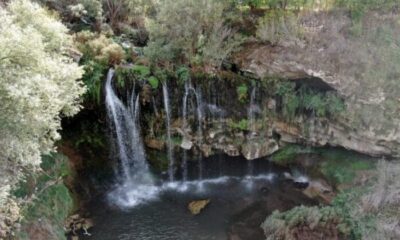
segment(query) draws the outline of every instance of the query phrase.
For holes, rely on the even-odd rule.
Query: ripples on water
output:
[[[283,175],[283,170],[275,168],[266,159],[254,161],[254,176],[247,175],[247,161],[241,158],[219,157],[204,160],[205,174],[205,179],[197,180],[197,163],[189,161],[189,180],[185,182],[179,181],[171,182],[159,180],[157,185],[131,185],[127,184],[118,186],[107,194],[107,202],[100,199],[94,199],[88,209],[95,223],[95,227],[91,230],[92,236],[85,239],[113,240],[115,239],[162,240],[223,240],[227,239],[226,233],[233,215],[239,210],[257,201],[265,188],[275,188]],[[198,216],[192,216],[187,207],[192,200],[211,199],[210,203]]]

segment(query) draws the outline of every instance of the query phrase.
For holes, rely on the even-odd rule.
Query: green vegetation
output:
[[[109,67],[121,63],[126,58],[124,50],[110,38],[102,34],[98,34],[88,31],[83,31],[75,34],[74,39],[78,50],[83,54],[80,60],[80,64],[84,66],[85,72],[82,79],[87,88],[87,92],[85,96],[87,102],[92,102],[96,104],[100,104],[101,98],[101,91],[105,74]]]
[[[300,87],[296,87],[296,83],[285,80],[271,79],[266,81],[268,81],[272,90],[272,94],[280,98],[282,102],[282,115],[289,120],[294,119],[295,116],[307,113],[317,117],[329,117],[333,118],[345,111],[345,106],[344,102],[335,92],[329,91],[325,93],[320,92],[304,85]]]
[[[159,85],[159,81],[156,77],[152,76],[150,77],[149,77],[148,81],[149,83],[153,89],[157,89]]]
[[[248,130],[249,126],[248,125],[248,121],[247,119],[243,119],[238,122],[232,121],[234,120],[228,121],[228,124],[230,128],[244,131]]]
[[[310,207],[302,206],[297,207],[285,212],[276,211],[266,219],[262,226],[269,240],[278,239],[294,239],[293,233],[297,231],[299,237],[303,234],[308,235],[307,231],[312,231],[326,237],[338,235],[342,239],[362,240],[362,228],[371,228],[370,221],[367,217],[359,218],[355,219],[352,214],[354,212],[353,208],[357,205],[353,201],[357,200],[363,195],[363,190],[358,189],[348,192],[344,192],[338,195],[329,206],[314,206]]]
[[[82,77],[83,71],[70,56],[69,50],[73,44],[67,28],[53,15],[38,5],[26,0],[14,0],[3,7],[4,1],[0,5],[0,80],[0,165],[0,216],[1,234],[9,232],[9,228],[18,217],[18,205],[10,195],[10,192],[21,179],[29,172],[34,172],[39,166],[41,162],[41,154],[51,152],[54,148],[54,142],[60,138],[58,131],[61,127],[61,116],[74,116],[80,109],[80,97],[85,93],[85,87],[77,80]]]
[[[315,149],[299,145],[295,145],[291,144],[284,147],[274,154],[271,159],[274,162],[279,164],[286,165],[292,163],[297,155],[302,154],[311,153],[315,153]]]
[[[283,41],[295,41],[301,38],[302,33],[302,29],[299,23],[297,17],[293,12],[282,10],[274,10],[266,13],[264,17],[260,18],[259,21],[256,34],[259,39],[263,41],[266,41],[272,44],[277,44]]]
[[[41,172],[29,174],[26,182],[21,182],[18,187],[12,194],[23,202],[21,212],[23,218],[21,224],[22,224],[19,239],[31,239],[35,236],[29,236],[28,228],[34,228],[40,231],[46,232],[51,236],[45,236],[57,239],[65,239],[63,226],[65,218],[71,213],[73,206],[73,200],[68,189],[63,182],[70,174],[68,163],[68,159],[63,155],[52,153],[54,154],[43,156],[41,166]],[[51,231],[46,231],[49,227]],[[37,223],[41,220],[41,224]]]
[[[317,149],[317,152],[327,161],[324,161],[320,164],[321,170],[324,175],[330,182],[338,184],[347,184],[352,182],[356,176],[357,171],[364,170],[369,170],[373,169],[375,165],[373,161],[367,157],[363,155],[342,149]]]
[[[367,11],[374,10],[378,10],[382,11],[395,9],[395,8],[399,6],[399,2],[396,0],[368,0],[364,1],[356,0],[336,0],[335,3],[336,6],[344,8],[350,10],[352,19],[356,21],[361,21],[363,16]]]
[[[355,186],[339,193],[329,206],[308,207],[300,206],[283,213],[275,212],[265,220],[262,226],[266,234],[271,237],[267,239],[293,239],[292,233],[296,232],[300,234],[306,229],[312,229],[328,234],[332,231],[336,231],[342,234],[345,239],[357,240],[366,239],[396,239],[398,227],[394,227],[398,221],[399,213],[397,210],[399,202],[398,195],[393,193],[394,189],[398,189],[399,182],[398,177],[399,164],[380,161],[376,169],[376,175],[370,176],[366,182],[360,186]]]
[[[166,67],[185,64],[203,66],[207,69],[219,68],[224,60],[233,50],[237,50],[242,40],[228,24],[225,20],[225,12],[229,11],[227,2],[220,1],[198,0],[166,0],[160,2],[156,9],[156,15],[150,18],[148,28],[150,39],[145,49],[145,55],[155,64],[162,64]],[[182,14],[175,14],[179,12]]]
[[[355,179],[357,172],[364,170],[370,170],[374,169],[375,165],[374,161],[367,156],[339,148],[315,148],[292,144],[286,146],[281,149],[271,157],[271,160],[277,164],[284,165],[295,163],[296,157],[300,154],[319,154],[322,160],[315,166],[331,184],[336,185],[352,183],[351,182]]]
[[[241,102],[245,102],[248,98],[248,87],[247,85],[243,83],[244,84],[242,84],[238,86],[236,92],[237,90],[238,100]]]
[[[347,120],[357,129],[374,131],[376,135],[388,133],[399,126],[399,77],[400,45],[398,12],[399,0],[229,0],[223,1],[209,0],[14,0],[0,2],[0,107],[0,222],[0,227],[7,221],[7,232],[18,215],[8,219],[9,209],[23,207],[24,225],[41,218],[49,225],[59,227],[72,205],[68,191],[62,183],[67,173],[65,161],[56,156],[40,157],[54,150],[54,142],[60,139],[61,119],[75,115],[83,106],[98,110],[102,100],[102,90],[107,70],[111,67],[116,68],[116,85],[121,91],[132,87],[137,80],[151,85],[150,93],[156,93],[163,81],[176,80],[180,85],[192,78],[197,81],[202,79],[214,80],[220,77],[222,63],[247,44],[277,49],[294,47],[292,53],[316,49],[321,52],[305,55],[304,61],[315,70],[338,75],[340,95],[333,91],[324,92],[305,85],[301,86],[286,80],[263,81],[263,86],[275,100],[279,116],[291,121],[303,116]],[[314,150],[328,160],[321,163],[322,171],[331,182],[347,184],[353,181],[358,170],[370,170],[374,164],[344,154],[328,153]],[[274,215],[278,219],[299,224],[296,219],[303,218],[307,215],[316,215],[319,221],[306,222],[319,225],[326,216],[345,225],[341,232],[356,239],[366,233],[356,233],[355,227],[347,219],[356,215],[347,206],[341,205],[338,197],[337,203],[319,213],[315,208],[294,210],[291,216]],[[100,125],[88,126],[88,122],[80,122],[81,136],[74,141],[75,148],[90,146],[93,152],[106,146]],[[231,64],[233,77],[228,78],[243,106],[249,99],[249,87],[239,74],[242,70]],[[273,160],[279,163],[290,163],[297,154],[310,151],[297,146],[288,146],[274,155]],[[245,131],[249,128],[247,119],[229,122],[230,128]],[[394,204],[383,199],[375,211],[394,218],[395,214],[389,214],[384,206]],[[58,239],[63,237],[62,228],[55,230]],[[321,59],[325,61],[307,63],[307,58]],[[22,178],[27,182],[14,189]],[[345,196],[341,203],[356,198]],[[318,34],[335,33],[319,38]],[[173,139],[177,145],[182,139]],[[330,21],[340,16],[340,21]],[[343,96],[349,96],[344,104]],[[397,188],[389,189],[396,194]],[[252,30],[242,30],[253,26]],[[388,182],[389,187],[396,183]],[[168,162],[161,158],[164,165]],[[246,32],[246,38],[240,34]]]

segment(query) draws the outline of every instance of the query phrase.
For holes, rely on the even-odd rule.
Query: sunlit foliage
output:
[[[16,0],[10,2],[6,8],[0,8],[0,103],[0,207],[7,207],[4,203],[10,189],[27,169],[34,169],[38,167],[41,161],[41,154],[51,152],[54,148],[54,142],[60,138],[59,132],[61,116],[72,116],[80,110],[79,99],[86,89],[77,81],[82,75],[83,71],[68,55],[71,45],[71,39],[67,33],[67,28],[45,10],[27,0]]]
[[[166,0],[160,2],[157,8],[157,12],[155,17],[149,21],[148,28],[150,35],[150,41],[145,50],[146,55],[155,62],[174,63],[188,63],[198,65],[209,65],[212,67],[219,67],[223,59],[235,48],[240,44],[240,40],[235,33],[235,31],[224,23],[224,16],[227,5],[223,1],[203,0]]]

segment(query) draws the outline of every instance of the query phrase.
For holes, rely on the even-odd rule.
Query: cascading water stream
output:
[[[255,118],[255,116],[259,109],[259,107],[256,102],[256,97],[257,85],[253,86],[250,96],[250,104],[248,108],[248,125],[250,132],[250,140],[249,138],[250,142],[254,136],[255,138],[256,133]],[[249,160],[247,165],[247,173],[248,177],[250,177],[254,174],[254,170],[253,161]]]
[[[189,81],[186,81],[185,84],[185,90],[183,98],[183,102],[182,113],[183,124],[182,129],[185,131],[187,128],[187,103],[190,92],[190,85]],[[183,151],[182,166],[182,171],[183,181],[186,182],[187,180],[188,175],[187,162],[187,151],[185,150]]]
[[[255,119],[255,114],[259,111],[259,107],[256,103],[256,94],[257,88],[255,85],[252,89],[250,97],[250,105],[248,109],[248,117],[249,129],[252,135],[254,135],[256,132]]]
[[[173,149],[171,135],[171,116],[170,105],[169,100],[168,87],[166,82],[164,82],[162,87],[163,89],[164,106],[166,115],[166,120],[167,140],[167,151],[169,163],[168,173],[169,179],[170,181],[174,181],[174,165],[175,163],[173,153]]]
[[[198,144],[200,148],[202,147],[203,135],[202,125],[203,117],[203,106],[201,93],[200,89],[194,89],[194,93],[196,97],[197,109],[198,127],[197,131],[198,137]],[[203,178],[203,159],[201,149],[199,152],[198,162],[199,166],[199,180],[202,180]]]
[[[121,207],[132,207],[154,197],[157,191],[146,161],[145,153],[141,137],[139,120],[140,110],[139,96],[135,96],[134,88],[128,100],[127,106],[118,98],[112,87],[112,83],[114,74],[114,70],[110,69],[107,76],[106,87],[105,85],[106,98],[105,100],[110,127],[112,130],[114,138],[112,139],[118,153],[118,157],[120,164],[119,170],[118,183],[109,195],[110,200]]]
[[[196,101],[196,110],[197,122],[198,123],[197,132],[198,144],[201,148],[203,136],[202,124],[204,116],[203,111],[203,105],[201,93],[200,89],[195,89],[191,83],[189,79],[185,83],[185,91],[183,99],[183,111],[182,115],[183,119],[183,129],[187,129],[188,125],[187,119],[188,111],[188,101],[191,93],[193,93],[195,97]],[[186,151],[184,151],[182,167],[183,169],[183,177],[184,181],[187,180],[187,155]],[[202,155],[200,150],[198,161],[199,167],[199,179],[201,180],[203,177],[203,172]]]
[[[151,200],[157,199],[160,193],[174,189],[178,191],[185,191],[194,187],[203,191],[207,184],[217,180],[218,184],[221,179],[225,180],[233,177],[221,176],[223,173],[219,173],[220,178],[214,179],[203,179],[203,160],[200,152],[198,161],[198,180],[192,181],[188,180],[187,152],[184,150],[183,169],[183,182],[174,182],[174,174],[173,170],[174,164],[171,135],[171,112],[168,93],[168,87],[165,82],[163,85],[164,104],[167,119],[166,120],[168,142],[171,151],[169,176],[171,181],[165,185],[161,183],[156,185],[153,179],[148,166],[144,149],[139,121],[140,115],[140,102],[139,95],[135,94],[135,87],[129,95],[128,93],[126,104],[118,97],[113,88],[113,82],[114,70],[110,69],[108,74],[105,88],[106,96],[106,105],[109,122],[112,133],[112,137],[119,162],[117,174],[117,183],[108,195],[108,199],[114,204],[120,207],[133,207]],[[185,93],[183,99],[183,128],[188,129],[188,103],[191,95],[195,101],[196,105],[193,110],[197,118],[197,141],[200,147],[203,140],[203,132],[202,125],[204,118],[202,96],[199,88],[195,89],[188,80],[185,84]],[[242,180],[247,184],[258,177],[265,178],[262,176],[255,176],[251,172],[252,178]]]

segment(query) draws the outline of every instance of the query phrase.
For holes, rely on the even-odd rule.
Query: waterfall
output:
[[[140,107],[139,96],[136,96],[134,89],[128,98],[127,106],[118,98],[112,87],[112,83],[114,74],[114,70],[110,69],[107,76],[106,87],[105,85],[106,98],[105,100],[108,118],[113,137],[113,141],[118,154],[118,159],[120,164],[117,173],[119,173],[118,180],[118,184],[114,190],[109,194],[110,199],[118,205],[123,207],[134,206],[152,197],[157,192],[146,161],[145,153],[141,136],[139,120],[140,114]]]
[[[249,130],[250,130],[252,135],[254,135],[256,131],[255,120],[255,114],[259,111],[259,107],[256,103],[256,95],[257,87],[255,86],[253,86],[250,97],[250,104],[248,110],[248,118]]]
[[[189,81],[186,81],[185,84],[185,90],[183,98],[182,116],[183,122],[182,130],[185,131],[187,128],[187,104],[188,98],[190,91],[190,85]],[[182,164],[181,166],[182,168],[183,181],[186,182],[188,177],[187,160],[187,151],[183,149]]]
[[[203,135],[202,124],[204,116],[203,105],[201,91],[198,87],[196,90],[188,79],[185,83],[185,92],[183,98],[183,109],[182,113],[183,121],[183,129],[185,130],[188,126],[187,120],[188,110],[188,101],[191,93],[193,93],[195,97],[196,101],[196,108],[197,124],[198,124],[197,128],[197,132],[198,144],[200,148],[202,144]],[[183,172],[183,177],[184,181],[187,180],[187,154],[185,150],[184,152],[182,164]],[[199,179],[203,179],[203,170],[202,155],[200,150],[198,161],[199,167]]]
[[[256,102],[257,85],[253,85],[251,93],[250,98],[250,104],[248,108],[248,125],[250,132],[250,139],[247,140],[253,141],[252,140],[252,138],[256,136],[256,126],[255,121],[256,113],[260,113],[260,109]],[[254,170],[253,161],[249,160],[251,161],[248,161],[247,174],[249,177],[253,175],[254,174]]]
[[[198,89],[194,90],[194,93],[196,97],[197,109],[197,114],[198,126],[197,130],[198,138],[198,144],[200,149],[199,154],[198,160],[199,168],[199,179],[202,180],[203,178],[203,162],[201,149],[202,145],[203,137],[202,123],[203,117],[203,108],[202,97],[201,92],[199,87]]]
[[[166,114],[166,120],[167,140],[167,151],[169,163],[168,173],[170,181],[174,181],[174,162],[173,149],[171,137],[171,114],[169,100],[168,89],[167,82],[164,82],[162,85],[163,90],[164,106]]]

